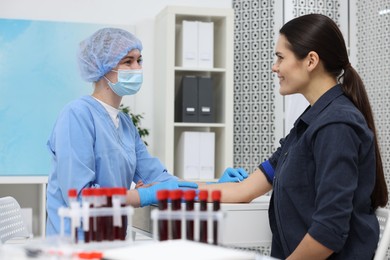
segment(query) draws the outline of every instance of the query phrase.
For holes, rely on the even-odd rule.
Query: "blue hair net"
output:
[[[134,49],[142,50],[142,45],[141,41],[128,31],[116,28],[104,28],[99,30],[79,44],[78,60],[81,77],[88,82],[93,82],[97,81],[104,76],[107,72],[111,71],[128,52]]]

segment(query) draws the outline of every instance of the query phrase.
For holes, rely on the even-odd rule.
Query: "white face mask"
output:
[[[143,73],[142,69],[138,70],[111,70],[118,73],[118,81],[117,83],[113,83],[105,77],[105,78],[108,82],[108,84],[113,91],[119,96],[129,95],[133,95],[137,93],[141,87],[143,80]]]

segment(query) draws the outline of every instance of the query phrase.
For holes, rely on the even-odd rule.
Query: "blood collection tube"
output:
[[[216,212],[220,210],[221,191],[219,190],[213,190],[211,196],[212,194],[213,207],[213,211]],[[213,243],[214,245],[218,245],[218,222],[219,221],[215,220],[213,222]]]
[[[186,205],[186,212],[192,212],[194,209],[194,201],[196,194],[195,190],[186,190],[184,193],[184,197]],[[187,219],[186,222],[186,239],[189,240],[194,240],[194,220],[192,219]]]
[[[169,205],[167,203],[169,195],[169,191],[167,190],[159,190],[158,192],[157,190],[158,207],[159,211],[166,211],[168,207],[167,205]],[[159,219],[158,222],[158,227],[159,241],[169,240],[168,239],[168,220],[164,219]]]
[[[97,221],[94,221],[94,229],[93,229],[95,236],[96,241],[100,242],[103,241],[103,232],[102,228],[104,225],[104,218],[101,216],[96,216],[95,219]],[[94,188],[94,195],[95,203],[94,201],[95,208],[100,208],[103,206],[104,190],[101,188]]]
[[[181,209],[181,204],[182,194],[183,194],[182,190],[176,189],[178,190],[172,190],[170,191],[171,207],[172,211],[180,211]],[[181,239],[181,220],[175,219],[174,220],[173,218],[171,227],[172,229],[172,239]]]
[[[200,220],[200,228],[199,241],[204,243],[208,243],[207,238],[208,237],[207,230],[207,220]],[[207,211],[207,207],[208,191],[206,190],[200,190],[198,195],[200,203],[200,211]]]
[[[85,243],[90,243],[88,242],[93,241],[93,235],[94,219],[90,214],[90,212],[88,212],[88,222],[86,221],[83,222],[84,235],[84,239]],[[86,207],[91,208],[93,208],[93,199],[94,201],[93,194],[93,189],[91,188],[84,188],[82,191],[82,200],[83,210],[87,210]]]
[[[114,239],[114,234],[113,229],[114,231],[113,222],[113,215],[109,215],[105,216],[105,226],[104,230],[105,232],[104,239],[106,240],[113,241]],[[107,208],[112,209],[112,206],[113,208],[112,199],[112,188],[105,188],[106,192],[106,202],[107,200],[106,206]],[[111,210],[112,214],[114,212]]]
[[[72,240],[74,237],[74,242],[77,243],[78,243],[78,227],[80,227],[80,219],[79,215],[80,205],[77,199],[77,190],[75,189],[69,189],[68,192],[68,196],[69,200],[70,208],[72,212],[71,225],[71,234]]]
[[[114,239],[119,240],[125,240],[126,236],[127,228],[127,217],[126,215],[122,215],[116,216],[114,211],[114,214],[113,224],[114,228]],[[126,199],[127,189],[123,187],[115,187],[117,188],[112,188],[112,201],[114,209],[115,211],[116,204],[118,203],[120,207],[121,208],[126,206]]]

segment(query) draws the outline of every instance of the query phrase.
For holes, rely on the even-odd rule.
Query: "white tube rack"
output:
[[[218,244],[221,244],[221,239],[223,236],[224,224],[224,220],[226,217],[226,213],[220,210],[218,211],[214,211],[210,208],[206,211],[200,211],[198,207],[191,211],[186,211],[186,209],[182,207],[180,210],[172,210],[169,208],[166,210],[153,209],[151,212],[151,218],[153,222],[153,239],[158,241],[159,237],[158,222],[160,220],[168,220],[168,231],[170,234],[172,225],[171,221],[176,220],[181,220],[181,239],[187,240],[186,239],[187,232],[186,227],[186,220],[194,220],[194,241],[199,242],[200,226],[200,221],[203,220],[207,221],[207,244],[213,244],[213,228],[216,223],[218,226],[218,232],[217,234]],[[167,236],[171,238],[171,235]]]

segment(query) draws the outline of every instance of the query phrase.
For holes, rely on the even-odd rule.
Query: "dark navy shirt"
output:
[[[309,106],[296,122],[288,136],[280,141],[280,146],[267,162],[274,172],[272,197],[269,210],[269,217],[273,238],[271,255],[278,258],[286,258],[294,251],[307,232],[315,239],[335,252],[329,259],[372,259],[379,239],[379,225],[371,205],[370,196],[374,188],[376,175],[374,137],[372,132],[368,127],[363,115],[343,93],[340,84],[327,91],[312,107]],[[266,172],[271,170],[264,167],[260,165],[261,169]]]

